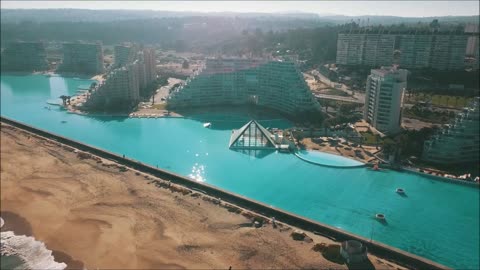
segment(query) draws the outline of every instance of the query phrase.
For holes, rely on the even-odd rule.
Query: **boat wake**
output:
[[[24,235],[16,235],[11,231],[7,231],[5,232],[1,232],[1,245],[0,249],[2,257],[7,256],[13,256],[18,257],[21,261],[20,265],[13,268],[16,269],[64,269],[68,266],[64,263],[55,262],[51,250],[48,250],[43,242],[37,241],[32,237],[28,237]]]

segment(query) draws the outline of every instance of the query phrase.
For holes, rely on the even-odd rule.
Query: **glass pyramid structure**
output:
[[[262,126],[255,120],[252,120],[239,129],[233,131],[230,139],[229,148],[234,149],[276,149],[276,143],[272,138],[272,134]]]

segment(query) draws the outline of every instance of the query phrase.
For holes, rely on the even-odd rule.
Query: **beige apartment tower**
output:
[[[407,85],[407,70],[399,69],[395,67],[383,67],[379,69],[372,69],[367,81],[366,89],[364,115],[364,119],[379,131],[385,134],[393,134],[398,133],[401,129],[401,111],[404,92]]]

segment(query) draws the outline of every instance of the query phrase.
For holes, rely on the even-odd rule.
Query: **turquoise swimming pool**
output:
[[[315,151],[301,150],[295,153],[297,156],[302,159],[313,164],[330,167],[343,168],[349,168],[360,167],[365,165],[364,163],[356,160],[333,154]]]
[[[480,268],[479,257],[479,189],[437,181],[414,174],[391,171],[375,172],[362,167],[343,169],[319,166],[305,162],[293,155],[267,151],[244,152],[228,150],[228,146],[231,130],[241,127],[251,118],[245,114],[209,114],[197,115],[192,119],[171,118],[147,119],[128,119],[117,117],[90,117],[70,114],[52,105],[51,110],[45,109],[46,101],[64,94],[74,94],[78,86],[88,84],[87,80],[36,75],[15,76],[2,74],[1,79],[1,115],[77,140],[160,167],[265,203],[407,251],[455,268],[476,269]],[[292,126],[288,121],[265,115],[258,119],[263,126],[282,128]],[[332,156],[315,153],[314,160],[338,164]],[[388,219],[385,225],[374,220],[375,213],[384,213]],[[406,196],[399,196],[394,190],[400,187],[406,191]],[[203,122],[212,122],[212,128],[203,128]]]

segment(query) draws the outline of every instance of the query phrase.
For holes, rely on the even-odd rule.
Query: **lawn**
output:
[[[156,104],[152,105],[153,110],[154,109],[165,110],[166,108],[166,103],[162,103],[160,104]]]
[[[372,145],[377,143],[377,141],[376,136],[371,133],[366,132],[362,132],[360,133],[363,138],[364,143]]]
[[[331,88],[329,89],[323,93],[327,95],[346,96],[349,96],[349,94],[345,92],[334,88]]]
[[[456,96],[442,95],[435,95],[423,93],[419,93],[418,95],[405,98],[409,101],[413,103],[423,101],[431,101],[432,105],[440,106],[445,107],[462,108],[468,105],[472,100],[472,98],[468,98]]]

